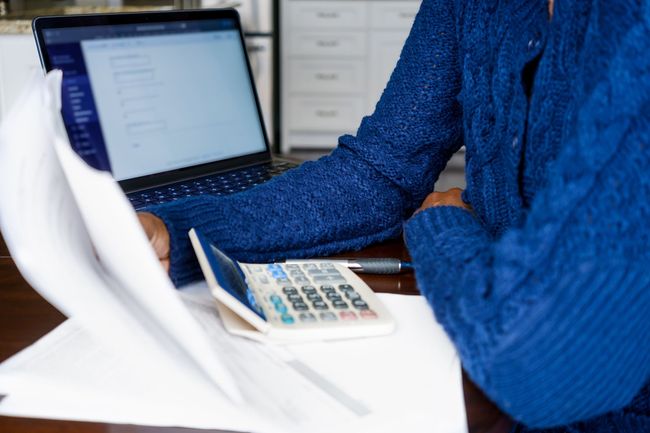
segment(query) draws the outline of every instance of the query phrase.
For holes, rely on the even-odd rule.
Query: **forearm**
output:
[[[177,286],[200,276],[187,234],[190,228],[194,227],[202,231],[208,239],[237,259],[244,261],[262,262],[291,257],[320,256],[348,249],[356,249],[399,234],[404,214],[403,193],[383,176],[358,158],[350,151],[342,147],[316,162],[309,162],[249,191],[228,196],[201,196],[147,209],[165,222],[170,233],[171,243],[171,274]]]
[[[647,360],[650,356],[647,344],[650,328],[645,318],[650,312],[650,280],[641,261],[607,254],[597,258],[596,253],[600,248],[595,240],[601,237],[610,238],[611,232],[592,233],[593,238],[581,238],[585,233],[566,229],[552,243],[555,251],[537,257],[533,251],[538,247],[524,237],[511,233],[501,240],[492,240],[471,213],[460,208],[442,207],[429,209],[415,216],[406,226],[407,242],[415,265],[419,287],[434,309],[436,316],[457,346],[465,369],[493,401],[514,418],[530,426],[549,427],[589,418],[622,407],[629,402],[647,380],[650,373]],[[575,249],[575,244],[585,245],[587,250]],[[629,237],[619,238],[624,243]]]

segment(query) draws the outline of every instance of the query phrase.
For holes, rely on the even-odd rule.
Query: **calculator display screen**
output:
[[[238,264],[213,245],[210,245],[212,253],[210,263],[214,274],[220,286],[244,305],[264,319],[264,316],[245,280],[244,275]]]

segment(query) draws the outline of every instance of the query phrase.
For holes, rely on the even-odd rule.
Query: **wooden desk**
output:
[[[29,345],[64,321],[65,317],[45,301],[24,281],[8,254],[4,242],[0,236],[0,362]],[[206,433],[206,430],[148,427],[95,423],[88,423],[0,417],[0,431],[15,433],[149,433],[157,432],[168,433]],[[504,433],[510,430],[511,423],[471,382],[464,373],[463,378],[464,395],[467,412],[468,428],[470,433]],[[376,291],[409,294],[418,294],[413,275],[406,274],[397,276],[363,276],[367,283]],[[401,257],[405,259],[409,256],[401,243],[394,241],[371,247],[361,253],[346,255],[351,256]]]

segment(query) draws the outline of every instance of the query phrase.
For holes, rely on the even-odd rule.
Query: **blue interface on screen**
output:
[[[220,286],[240,302],[263,319],[265,319],[263,312],[257,303],[253,294],[246,284],[245,277],[238,264],[231,259],[213,245],[208,246],[213,254],[206,253],[214,274]],[[205,250],[205,240],[202,244]]]
[[[73,149],[94,168],[111,171],[115,179],[124,180],[265,151],[266,145],[241,41],[234,19],[163,23],[116,25],[43,30],[44,40],[52,68],[63,70],[62,115]]]

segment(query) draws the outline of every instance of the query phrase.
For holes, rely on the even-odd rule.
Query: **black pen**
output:
[[[413,269],[412,263],[403,261],[395,258],[355,258],[351,259],[302,259],[286,260],[284,264],[303,264],[313,262],[326,262],[339,264],[348,268],[356,273],[375,274],[398,274],[405,271],[409,271]]]

